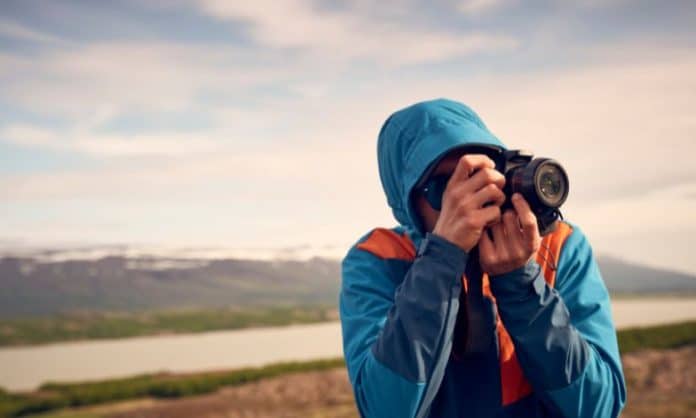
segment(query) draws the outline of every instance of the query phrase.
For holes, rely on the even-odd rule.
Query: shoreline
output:
[[[134,401],[146,399],[160,399],[159,403],[174,399],[197,399],[200,395],[213,394],[221,389],[236,387],[294,374],[339,369],[344,373],[344,361],[340,358],[302,362],[279,363],[261,367],[230,370],[220,370],[211,372],[146,374],[120,379],[109,379],[84,383],[45,384],[37,391],[22,393],[13,393],[0,390],[0,415],[19,417],[42,412],[59,411],[78,406],[97,405],[106,406],[126,401]],[[641,356],[643,352],[653,353],[651,358],[658,356],[660,352],[672,352],[676,350],[686,350],[691,354],[696,347],[696,321],[649,327],[631,328],[619,331],[618,336],[622,352],[622,362],[631,357]],[[662,370],[661,363],[656,360],[653,372]],[[632,376],[627,374],[627,381],[636,380]]]

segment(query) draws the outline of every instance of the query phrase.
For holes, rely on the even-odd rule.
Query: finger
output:
[[[518,217],[514,210],[506,210],[502,217],[506,233],[506,242],[509,254],[521,255],[525,248],[523,232],[520,227]]]
[[[512,202],[519,219],[524,235],[527,239],[531,238],[538,234],[537,220],[529,205],[520,193],[515,193],[512,198]]]
[[[501,189],[497,185],[493,184],[490,184],[476,192],[470,201],[471,205],[476,208],[480,208],[489,203],[493,203],[497,205],[497,206],[501,206],[505,200],[505,195]]]
[[[492,263],[494,257],[496,253],[494,244],[489,236],[488,229],[483,229],[481,237],[478,244],[479,248],[479,254],[480,260],[482,264],[487,263]]]
[[[484,168],[495,168],[495,163],[490,158],[482,154],[466,154],[461,157],[458,162],[448,184],[460,181],[464,181],[470,177],[474,171]]]
[[[490,207],[483,208],[478,211],[477,215],[482,217],[482,219],[485,223],[486,227],[493,225],[499,222],[501,217],[501,212],[499,206],[488,206]]]
[[[515,209],[509,209],[504,212],[509,214],[506,225],[506,229],[509,234],[514,234],[519,237],[524,237],[524,232],[521,225],[518,213]]]
[[[505,176],[501,173],[493,168],[487,168],[487,167],[479,170],[465,182],[462,188],[468,193],[475,192],[485,187],[490,184],[494,184],[501,189],[505,186]]]
[[[496,253],[495,253],[498,260],[507,260],[509,256],[509,252],[507,247],[508,243],[506,241],[503,222],[498,223],[493,225],[489,228],[491,231],[494,245]]]
[[[490,227],[491,230],[493,235],[493,240],[496,245],[496,247],[500,247],[501,245],[505,240],[505,235],[504,226],[502,222],[498,222]]]

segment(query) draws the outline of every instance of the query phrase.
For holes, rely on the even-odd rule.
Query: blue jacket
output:
[[[344,353],[357,406],[363,417],[616,417],[625,404],[626,392],[608,294],[586,238],[576,225],[562,221],[556,231],[544,237],[535,261],[505,275],[490,277],[468,271],[468,253],[447,240],[423,231],[409,196],[415,184],[432,164],[453,148],[463,144],[480,143],[504,146],[469,107],[453,101],[442,99],[414,104],[391,115],[380,130],[378,145],[379,174],[389,205],[400,225],[392,228],[375,228],[358,239],[343,259],[340,304]]]

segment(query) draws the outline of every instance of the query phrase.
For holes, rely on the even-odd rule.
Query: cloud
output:
[[[393,19],[376,20],[348,11],[321,11],[312,7],[309,1],[285,1],[265,3],[203,1],[198,4],[202,13],[231,25],[247,22],[257,45],[249,45],[237,40],[213,43],[143,40],[106,40],[66,43],[50,34],[9,21],[0,21],[0,30],[20,37],[50,43],[29,57],[10,52],[0,53],[0,87],[4,101],[39,114],[65,117],[72,122],[92,118],[94,113],[111,112],[114,116],[124,112],[170,111],[187,108],[212,96],[249,103],[263,101],[263,92],[277,100],[279,90],[286,94],[319,97],[330,93],[347,71],[354,71],[356,65],[374,66],[388,72],[403,65],[430,63],[478,53],[505,52],[516,47],[518,41],[504,34],[473,31],[465,33],[431,29]]]
[[[155,146],[150,150],[147,143],[141,148],[137,148],[137,137],[132,141],[134,149],[114,156],[103,151],[94,155],[101,163],[96,166],[68,168],[60,171],[41,172],[5,175],[0,178],[0,200],[16,202],[57,201],[75,198],[131,201],[180,199],[183,195],[203,200],[223,201],[230,203],[236,199],[259,202],[266,202],[278,199],[288,201],[296,199],[338,199],[337,203],[344,204],[349,195],[361,196],[355,204],[364,205],[365,190],[374,190],[371,200],[382,197],[377,180],[375,162],[365,157],[374,153],[372,141],[360,141],[348,149],[329,142],[322,144],[297,146],[282,144],[254,149],[244,149],[230,144],[226,146],[211,140],[210,145],[216,147],[214,153],[204,147],[197,148],[183,146],[183,151],[168,152]],[[89,150],[96,149],[103,138],[95,138]],[[235,192],[231,194],[219,194],[214,191],[223,189]],[[170,141],[163,148],[175,148],[177,144]]]
[[[281,57],[269,57],[236,46],[189,45],[161,42],[145,42],[116,41],[95,43],[45,51],[38,57],[24,57],[0,53],[0,73],[4,99],[35,112],[63,115],[73,120],[80,120],[104,109],[110,109],[114,112],[182,109],[189,106],[200,96],[208,92],[239,94],[256,85],[266,82],[278,82],[283,79],[283,71],[293,71],[293,65],[288,63],[281,69],[277,65],[284,61]]]
[[[693,237],[696,232],[696,200],[690,199],[687,195],[696,193],[696,182],[692,183],[679,184],[647,192],[642,195],[625,198],[599,201],[583,206],[573,205],[569,211],[572,220],[578,223],[589,238],[595,251],[604,254],[611,254],[652,266],[685,271],[696,272],[696,260],[693,256]]]
[[[91,134],[87,132],[81,132],[59,133],[54,130],[49,130],[26,125],[11,125],[0,130],[0,139],[21,146],[46,150],[64,150],[98,156],[177,156],[190,156],[200,153],[212,153],[225,147],[225,142],[211,138],[192,138],[190,134],[172,133],[157,134],[121,135]]]
[[[679,230],[685,228],[696,229],[696,203],[687,196],[696,192],[696,183],[679,184],[645,193],[640,196],[632,196],[628,198],[600,201],[584,206],[574,205],[573,212],[578,216],[586,220],[584,227],[597,237],[629,237],[637,232],[637,225],[643,233],[652,233],[656,234],[664,230]],[[610,247],[604,246],[607,251]]]
[[[0,139],[27,146],[69,150],[99,157],[144,156],[155,159],[191,156],[212,171],[215,166],[244,178],[245,173],[232,170],[243,161],[250,161],[242,166],[268,167],[264,172],[271,176],[280,167],[298,172],[307,167],[320,167],[326,171],[322,179],[349,187],[354,173],[360,173],[364,180],[379,184],[373,145],[381,123],[393,111],[416,101],[445,95],[470,104],[509,146],[530,149],[539,155],[557,158],[567,167],[571,176],[571,200],[581,206],[600,201],[628,197],[695,179],[689,151],[696,128],[688,109],[696,96],[696,61],[690,55],[668,54],[667,58],[627,64],[606,63],[592,67],[548,73],[543,78],[532,74],[484,75],[448,79],[420,77],[406,80],[365,82],[360,92],[348,96],[304,97],[273,101],[259,108],[224,106],[210,108],[216,127],[196,134],[171,132],[133,135],[107,135],[94,129],[102,118],[70,132],[60,133],[25,125],[12,125],[0,131]],[[324,162],[322,158],[335,158],[349,167],[341,170]],[[181,168],[171,175],[187,182],[192,173]],[[385,204],[377,193],[371,207]],[[222,158],[220,154],[234,154],[240,161]],[[87,178],[98,179],[99,173],[84,173]],[[267,155],[287,157],[287,161],[275,160]],[[291,171],[280,171],[285,177]],[[302,178],[311,182],[311,175]],[[29,193],[38,197],[40,192]]]
[[[509,1],[501,0],[464,0],[459,3],[457,7],[458,11],[466,15],[475,16],[479,16],[493,11],[499,9],[505,5],[510,3]]]
[[[35,42],[48,43],[61,45],[62,44],[67,44],[67,41],[55,36],[36,30],[28,28],[25,26],[15,22],[6,20],[0,20],[0,34],[8,36],[12,38],[17,39]]]
[[[369,59],[390,67],[441,60],[479,52],[499,51],[514,48],[517,44],[516,40],[501,34],[475,33],[457,34],[405,25],[393,20],[369,20],[354,13],[332,10],[318,10],[307,0],[294,0],[243,2],[230,2],[218,0],[203,0],[199,3],[202,12],[216,18],[233,22],[247,22],[254,39],[262,45],[278,48],[296,48],[320,55],[329,62]]]

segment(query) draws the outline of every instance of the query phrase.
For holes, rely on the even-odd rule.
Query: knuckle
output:
[[[465,226],[469,228],[470,229],[477,229],[481,228],[480,222],[478,218],[471,216],[473,217],[467,217],[464,222]]]
[[[459,159],[458,166],[463,170],[468,173],[471,167],[471,159],[470,155],[465,155]]]
[[[520,248],[516,251],[515,255],[516,261],[522,262],[523,261],[529,256],[528,251],[522,248]]]
[[[499,222],[501,217],[500,211],[498,207],[494,206],[493,206],[491,207],[490,208],[490,212],[485,213],[485,217],[486,225],[490,226],[495,224]]]
[[[462,200],[461,199],[462,195],[461,188],[456,186],[450,187],[448,187],[443,194],[443,200],[448,199]]]
[[[537,220],[533,213],[529,212],[523,216],[520,216],[520,223],[521,221],[523,225],[532,225],[536,224]]]
[[[463,227],[467,228],[468,229],[473,229],[474,227],[473,221],[471,217],[467,217],[463,219],[462,222]]]
[[[536,226],[537,221],[535,216],[533,215],[529,216],[523,218],[522,221],[523,226],[530,227],[530,228]]]

